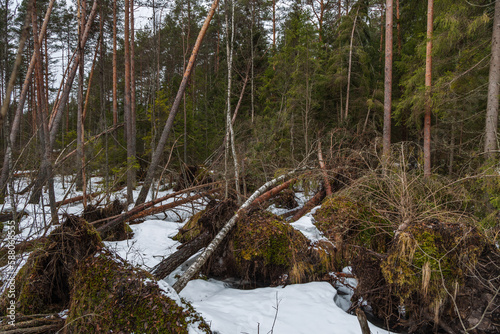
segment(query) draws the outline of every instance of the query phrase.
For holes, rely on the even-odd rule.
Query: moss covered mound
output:
[[[178,306],[176,302],[165,295],[150,274],[142,270],[134,268],[122,260],[114,258],[112,254],[105,252],[99,252],[95,257],[90,257],[82,263],[72,277],[72,284],[73,288],[69,313],[66,323],[68,333],[187,333],[188,322],[199,322],[200,329],[210,332],[208,327],[194,311]]]
[[[74,216],[66,216],[64,222],[50,234],[42,247],[32,252],[23,268],[19,272],[16,277],[16,312],[27,314],[48,313],[54,311],[59,311],[67,307],[70,297],[70,291],[69,278],[80,261],[99,250],[102,246],[101,238],[95,229],[82,219]],[[0,312],[5,312],[10,301],[5,293],[0,299]]]
[[[339,196],[334,196],[325,200],[320,209],[318,209],[314,215],[317,228],[330,240],[335,243],[337,251],[337,267],[349,265],[353,256],[357,256],[357,248],[351,249],[350,246],[359,246],[382,253],[386,251],[389,244],[394,234],[392,224],[374,210],[359,202],[353,201],[345,197]]]
[[[288,224],[284,219],[266,211],[256,210],[251,213],[240,218],[231,236],[215,255],[205,270],[207,274],[219,277],[236,277],[249,282],[260,285],[307,282],[319,279],[331,270],[333,261],[330,250],[320,246],[311,247],[309,240]]]

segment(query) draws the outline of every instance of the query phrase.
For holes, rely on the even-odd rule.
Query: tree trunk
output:
[[[117,89],[117,3],[116,5],[117,0],[113,0],[113,53],[112,60],[113,82],[112,90],[113,100],[113,125],[116,126],[118,122],[118,112]]]
[[[431,139],[431,101],[432,73],[432,54],[431,56],[432,48],[433,24],[433,14],[434,0],[428,0],[427,27],[427,36],[426,59],[425,88],[426,89],[425,96],[425,105],[424,128],[424,177],[430,177],[431,173],[431,145],[430,147]]]
[[[347,88],[346,99],[345,114],[344,119],[346,120],[348,116],[350,88],[351,80],[352,57],[353,42],[356,24],[358,16],[359,8],[359,4],[357,10],[354,20],[350,38],[349,60],[348,61],[348,73]]]
[[[131,102],[130,81],[130,38],[129,34],[130,20],[130,11],[129,0],[125,0],[125,5],[124,12],[125,10],[124,27],[124,62],[125,66],[124,75],[124,105],[125,127],[125,135],[127,150],[127,161],[126,165],[127,171],[127,203],[129,204],[133,203],[133,180],[133,172],[134,156],[132,155],[133,149],[132,140],[132,136],[136,136],[133,132],[132,125]]]
[[[232,124],[231,109],[231,96],[232,76],[232,72],[234,41],[234,0],[232,0],[231,15],[231,38],[227,40],[228,68],[228,82],[227,93],[226,130],[226,137],[229,137],[230,140],[227,141],[227,146],[230,142],[234,165],[235,183],[238,205],[241,205],[241,199],[239,183],[239,167],[238,160],[235,147],[235,137]],[[227,12],[226,13],[226,34],[229,38],[229,28]],[[228,157],[228,151],[226,148],[226,161]],[[227,197],[227,190],[226,194]]]
[[[17,102],[17,106],[13,122],[12,123],[8,142],[10,142],[6,150],[0,180],[0,192],[3,193],[6,189],[6,184],[9,174],[10,168],[10,158],[12,154],[12,150],[16,143],[17,137],[20,127],[22,113],[28,91],[30,86],[32,73],[35,63],[35,55],[33,54],[31,58],[21,92]],[[47,29],[49,19],[55,0],[51,0],[48,5],[40,33],[39,34],[38,39],[39,43],[42,43],[44,37]],[[27,13],[24,30],[27,37],[29,26],[30,14]],[[8,106],[10,97],[6,97],[10,94],[6,94],[2,108],[7,108]],[[18,76],[13,71],[11,75],[11,80],[14,84],[12,77]],[[22,47],[22,40],[20,40],[18,50]],[[31,9],[31,6],[27,7]],[[7,93],[9,90],[7,87]],[[17,63],[17,56],[16,61]]]
[[[84,51],[81,43],[85,25],[86,9],[86,0],[78,0],[78,15],[79,19],[78,40],[79,68],[78,88],[77,99],[77,145],[76,164],[77,168],[75,185],[77,190],[83,190],[84,176],[85,158],[83,149],[84,135],[83,106],[84,102],[83,95],[83,88],[85,76],[84,69],[85,71]]]
[[[383,136],[383,152],[382,161],[385,169],[387,168],[390,157],[391,147],[391,118],[392,96],[392,73],[393,51],[393,0],[387,0],[386,3],[385,48],[385,69],[384,92],[384,113]]]
[[[189,61],[181,83],[164,128],[162,134],[152,157],[152,160],[147,172],[143,186],[136,201],[136,206],[145,202],[145,201],[162,154],[165,145],[172,128],[174,119],[178,111],[180,103],[196,60],[197,54],[210,22],[214,14],[220,0],[214,0],[213,4],[201,29],[196,42],[193,48],[192,54]]]
[[[59,100],[56,104],[52,112],[51,118],[49,123],[50,135],[50,145],[51,149],[54,146],[57,132],[61,119],[62,119],[63,111],[67,103],[76,72],[78,68],[80,60],[78,53],[77,54],[74,61],[73,66],[71,70],[68,75],[63,91]],[[81,44],[82,49],[84,49],[87,41],[94,18],[95,18],[98,2],[99,1],[95,0],[86,23],[85,30],[82,37]]]
[[[488,158],[492,158],[497,149],[498,114],[499,102],[498,100],[499,96],[500,70],[500,0],[495,0],[495,7],[492,38],[491,51],[491,56],[489,74],[489,80],[487,102],[485,136],[485,142],[484,151],[487,155]]]
[[[189,281],[201,268],[233,227],[236,223],[240,215],[258,196],[262,194],[270,187],[276,184],[297,171],[295,170],[291,172],[283,175],[268,182],[262,186],[248,198],[246,202],[239,208],[235,214],[224,226],[206,248],[202,254],[197,259],[177,281],[173,286],[174,290],[178,293],[184,288]]]
[[[50,159],[50,155],[51,151],[49,145],[49,136],[47,123],[48,109],[48,103],[45,92],[42,65],[42,60],[39,40],[35,37],[34,40],[35,68],[36,84],[37,88],[38,104],[39,109],[37,114],[38,118],[41,150],[42,159],[41,167],[39,173],[45,177],[37,179],[42,180],[48,177],[49,183],[49,202],[51,210],[52,220],[54,223],[58,221],[57,212],[55,205],[55,197],[52,176],[52,167]],[[33,36],[34,36],[38,36],[38,32],[36,10],[36,2],[33,0],[31,13],[32,21]],[[30,199],[29,203],[37,203],[42,190],[43,184],[39,182],[35,186],[34,191]],[[37,201],[33,201],[35,196]]]

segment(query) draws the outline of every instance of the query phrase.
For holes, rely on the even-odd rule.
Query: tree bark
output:
[[[191,73],[200,47],[210,22],[214,14],[220,0],[214,0],[213,4],[201,29],[196,42],[193,48],[192,54],[189,61],[181,83],[164,128],[162,134],[152,157],[152,160],[147,172],[143,186],[136,201],[136,205],[139,205],[145,202],[155,173],[164,149],[167,140],[172,128],[175,117],[177,113]]]
[[[124,75],[124,105],[125,127],[125,135],[127,150],[127,161],[126,165],[127,171],[127,203],[130,204],[135,200],[133,198],[134,178],[133,168],[134,162],[132,138],[134,135],[132,127],[131,98],[130,85],[130,38],[129,34],[130,20],[130,11],[129,0],[125,0],[125,5],[124,12],[125,10],[124,31],[124,62],[125,66]]]
[[[499,101],[500,67],[500,0],[495,0],[495,6],[491,50],[491,56],[489,74],[489,80],[487,100],[485,135],[484,151],[487,155],[488,158],[492,158],[497,148],[498,116]]]
[[[424,128],[424,177],[430,177],[431,173],[431,107],[432,69],[432,47],[433,25],[433,20],[434,0],[428,0],[427,27],[427,36],[426,59],[425,88],[425,105]]]
[[[113,100],[113,125],[116,126],[118,122],[118,112],[117,89],[117,3],[116,5],[117,0],[113,0],[113,53],[112,60],[113,82],[112,90]]]
[[[51,118],[49,123],[50,135],[50,148],[54,147],[57,131],[62,118],[63,112],[69,97],[69,94],[80,62],[80,58],[77,52],[77,54],[72,67],[68,75],[63,91],[59,100],[56,104],[52,112]],[[97,12],[98,1],[94,0],[94,4],[93,5],[86,23],[85,30],[82,37],[81,43],[84,50],[88,38],[93,21]]]
[[[291,221],[296,221],[313,208],[321,203],[321,201],[325,196],[325,192],[324,190],[320,190],[298,211],[295,214],[291,219]]]
[[[15,78],[16,80],[18,70],[21,64],[24,45],[28,37],[29,24],[30,16],[29,10],[26,14],[25,21],[22,28],[19,40],[18,48],[16,57],[9,81],[6,91],[6,95],[0,109],[0,127],[7,113],[10,102],[10,97],[15,84]],[[28,8],[32,8],[30,7],[33,0],[28,4]]]
[[[211,236],[210,232],[206,231],[194,239],[182,245],[182,248],[172,254],[167,258],[162,261],[156,266],[153,269],[152,273],[158,280],[162,279],[166,277],[178,267],[201,249],[209,244],[212,236]]]
[[[360,6],[358,5],[357,11],[354,20],[350,38],[349,60],[348,61],[348,73],[347,88],[346,99],[345,114],[344,119],[346,120],[348,116],[349,104],[350,87],[351,81],[352,58],[353,44],[354,34]]]
[[[31,81],[31,77],[35,63],[35,55],[33,54],[31,58],[21,92],[17,102],[17,106],[13,122],[12,123],[8,143],[4,157],[4,161],[0,178],[0,192],[3,193],[6,189],[6,184],[9,174],[10,168],[10,159],[12,155],[12,150],[16,143],[18,133],[19,133],[21,117],[24,105]],[[38,37],[39,44],[43,41],[47,28],[49,19],[55,0],[51,0],[48,5],[40,33]],[[27,35],[29,27],[30,14],[27,12],[25,28],[23,28]],[[11,97],[7,98],[7,93],[2,106],[2,108],[7,108]],[[19,46],[22,46],[22,41],[20,41]],[[13,78],[11,73],[11,80]],[[31,6],[27,7],[31,9]],[[17,61],[17,55],[16,57],[16,63]]]
[[[386,3],[385,47],[385,69],[384,92],[384,113],[383,136],[383,148],[382,161],[385,169],[387,167],[390,157],[391,147],[391,118],[392,96],[392,74],[393,52],[393,0],[387,0]]]
[[[78,37],[79,70],[78,82],[77,105],[77,141],[76,164],[77,168],[75,185],[77,190],[82,190],[84,182],[85,155],[83,150],[84,134],[83,106],[84,102],[83,93],[83,88],[85,76],[85,66],[84,51],[81,45],[82,35],[84,31],[86,14],[86,0],[78,0],[78,16],[79,20]]]
[[[333,192],[332,191],[331,185],[328,176],[326,166],[324,162],[321,146],[321,139],[319,135],[318,144],[318,158],[320,167],[322,171],[326,193],[326,196],[331,196]]]
[[[173,286],[174,290],[178,293],[185,287],[188,282],[201,268],[233,227],[236,223],[241,213],[245,211],[259,195],[263,194],[268,188],[280,182],[290,175],[294,174],[297,171],[295,170],[287,174],[282,175],[268,182],[262,186],[248,198],[246,202],[239,208],[235,214],[224,226],[206,248],[202,254],[197,259],[177,281]]]

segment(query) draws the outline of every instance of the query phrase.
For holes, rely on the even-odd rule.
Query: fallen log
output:
[[[216,249],[229,232],[235,225],[240,215],[261,195],[270,187],[282,181],[287,177],[297,172],[297,170],[294,170],[286,174],[280,176],[266,183],[251,195],[247,200],[236,212],[232,217],[217,234],[203,252],[197,259],[176,282],[173,286],[174,290],[179,293],[186,285],[191,278],[199,271]]]
[[[169,274],[201,249],[209,244],[213,236],[206,231],[194,239],[184,244],[180,249],[158,264],[152,271],[153,275],[158,279],[162,279],[169,275]],[[267,201],[297,181],[298,179],[294,178],[266,192],[255,199],[250,205],[252,208]]]
[[[295,221],[299,219],[313,208],[321,203],[321,202],[325,196],[325,190],[321,190],[316,193],[314,197],[313,197],[307,202],[305,204],[300,210],[296,212],[294,216],[292,217],[291,221]]]
[[[257,198],[251,203],[252,206],[256,206],[261,204],[266,201],[267,201],[275,196],[285,189],[294,184],[297,180],[296,178],[289,180],[278,186],[273,188],[265,193],[261,195]]]
[[[59,207],[63,205],[70,204],[77,202],[82,201],[84,196],[83,195],[79,195],[81,196],[78,196],[63,200],[55,203],[56,207]],[[103,193],[102,191],[98,191],[100,192],[96,192],[89,194],[86,195],[87,199],[89,197],[95,197]]]
[[[61,318],[56,314],[39,314],[41,315],[28,316],[16,315],[16,320],[14,325],[7,324],[3,325],[0,325],[0,332],[7,334],[16,334],[39,333],[52,333],[56,332],[61,329],[64,325],[65,320]],[[3,322],[7,322],[9,321],[8,317],[2,317]]]
[[[97,231],[101,233],[106,232],[114,228],[118,224],[140,218],[170,209],[186,203],[188,203],[213,193],[221,190],[221,188],[216,188],[206,192],[192,196],[188,197],[184,199],[173,202],[157,207],[151,207],[155,204],[162,201],[176,196],[183,192],[186,192],[186,190],[178,192],[175,194],[171,194],[164,197],[151,202],[134,207],[133,209],[119,216],[98,228],[97,227]],[[98,223],[103,221],[99,220],[92,223],[93,224]],[[109,219],[114,217],[110,217]]]
[[[194,239],[182,245],[180,249],[158,264],[158,265],[153,268],[152,273],[158,280],[162,279],[166,277],[178,267],[201,249],[209,244],[212,238],[212,236],[207,230],[200,235]]]

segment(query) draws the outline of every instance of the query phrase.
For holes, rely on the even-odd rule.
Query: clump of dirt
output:
[[[290,210],[295,208],[299,206],[295,198],[295,192],[291,189],[285,189],[276,196],[272,202],[279,208],[289,209]]]
[[[280,217],[268,212],[257,209],[240,218],[234,230],[226,241],[212,257],[210,262],[204,267],[203,272],[209,275],[217,277],[233,277],[238,278],[245,282],[249,282],[249,286],[276,284],[298,283],[316,280],[321,278],[332,269],[333,260],[331,256],[331,252],[323,247],[311,247],[309,240]]]
[[[93,254],[102,247],[102,242],[98,232],[84,220],[75,216],[67,215],[60,226],[51,233],[42,247],[32,252],[23,268],[19,272],[16,277],[16,311],[25,314],[47,313],[64,309],[68,305],[70,297],[70,289],[69,278],[79,263],[88,256]],[[5,292],[0,299],[0,312],[6,312],[9,301]]]
[[[88,223],[98,222],[93,224],[96,229],[110,221],[113,217],[118,215],[122,213],[126,207],[125,203],[121,203],[117,198],[112,203],[107,205],[103,207],[98,207],[94,205],[90,204],[86,206],[83,212],[82,216]],[[122,222],[109,231],[103,233],[102,236],[103,240],[108,241],[119,241],[128,239],[131,237],[132,231],[126,223]]]
[[[116,258],[108,252],[104,251],[86,259],[72,275],[71,280],[73,288],[66,326],[68,333],[144,333],[187,333],[189,324],[198,324],[198,328],[206,333],[211,333],[209,327],[197,313],[190,307],[185,308],[166,296],[150,274],[142,270],[134,268],[124,261]]]

